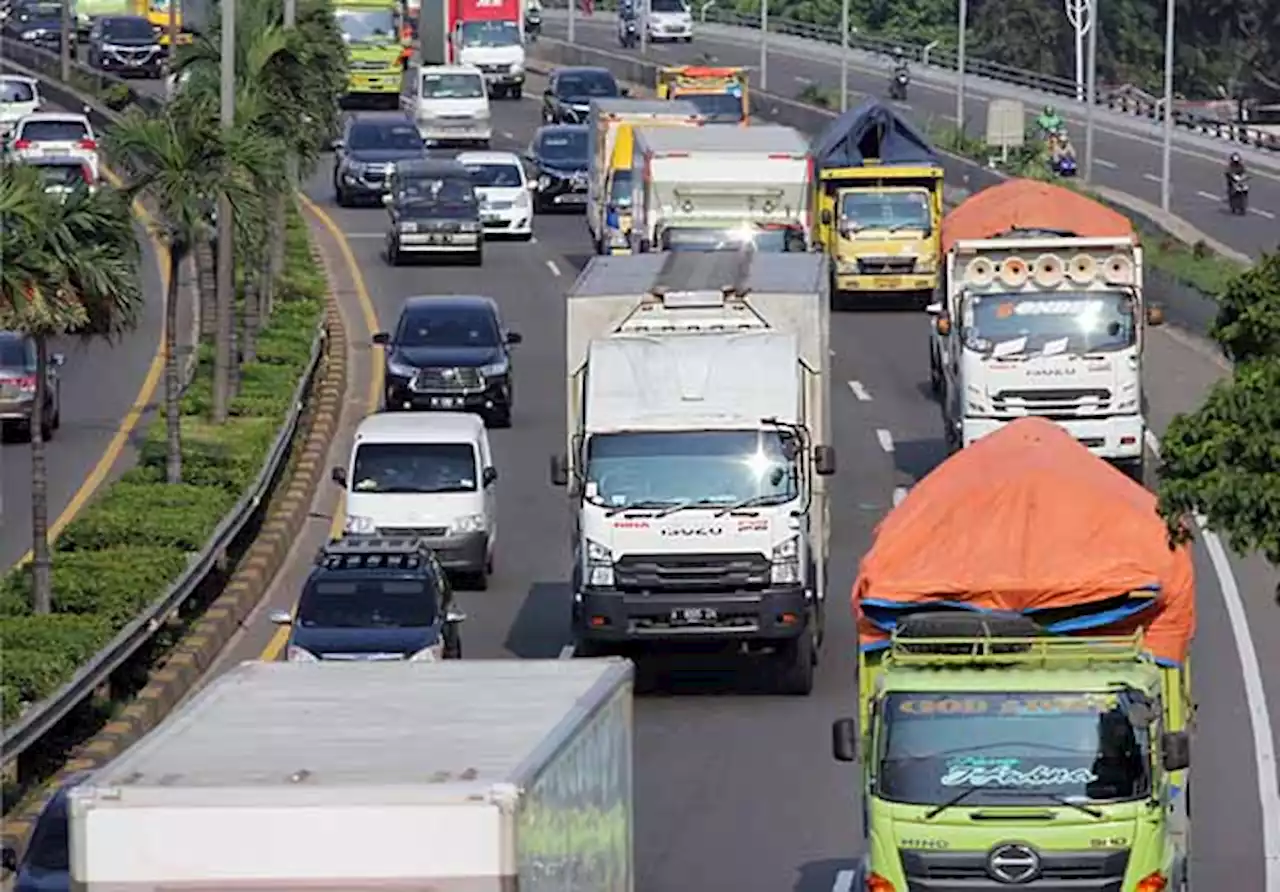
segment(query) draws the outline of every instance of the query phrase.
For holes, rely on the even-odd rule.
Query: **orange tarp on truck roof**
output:
[[[852,594],[863,648],[872,650],[886,643],[897,619],[913,610],[946,608],[1020,612],[1040,621],[1048,633],[1100,634],[1145,629],[1147,646],[1158,659],[1179,664],[1186,656],[1195,627],[1194,574],[1189,546],[1169,547],[1167,531],[1152,494],[1091,453],[1061,427],[1046,419],[1022,418],[960,451],[925,477],[877,527],[872,547],[862,560]]]
[[[971,195],[944,218],[941,233],[942,251],[947,252],[956,241],[994,238],[1004,235],[1016,235],[1016,230],[1048,230],[1069,233],[1077,237],[1133,237],[1136,244],[1137,236],[1131,221],[1123,215],[1075,191],[1049,183],[1027,179],[1012,179]]]

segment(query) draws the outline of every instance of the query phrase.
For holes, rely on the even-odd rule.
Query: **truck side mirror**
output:
[[[347,483],[347,479],[346,468],[338,466],[331,469],[331,478],[334,483],[345,487]]]
[[[820,217],[820,221],[823,226],[828,227],[832,226],[834,221],[834,217],[831,210],[824,208],[821,212]]]
[[[1184,731],[1166,732],[1161,736],[1162,763],[1166,771],[1173,772],[1184,770],[1190,766],[1190,740],[1188,732]]]
[[[631,94],[630,88],[626,87],[621,87],[619,90],[620,97],[625,98],[630,98]]]
[[[1164,314],[1161,306],[1147,306],[1146,313],[1146,321],[1149,326],[1161,326],[1164,322]]]
[[[376,345],[387,346],[390,342],[390,334],[387,332],[378,332],[373,335],[372,339],[372,343]]]
[[[562,455],[555,455],[551,457],[550,466],[550,476],[552,484],[556,486],[566,486],[568,483],[568,471],[567,458]]]
[[[814,446],[814,452],[813,456],[815,472],[820,476],[830,476],[836,472],[836,454],[834,446],[824,445]]]
[[[843,718],[835,721],[832,726],[832,749],[834,758],[838,761],[845,762],[856,762],[858,757],[858,744],[856,724],[852,718]]]
[[[498,470],[494,467],[485,467],[482,473],[482,481],[484,486],[492,485],[498,478]]]

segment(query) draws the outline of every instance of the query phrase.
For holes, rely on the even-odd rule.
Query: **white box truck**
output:
[[[72,888],[89,892],[213,892],[427,890],[434,892],[556,892],[571,889],[632,892],[632,666],[624,660],[311,663],[245,663],[222,675],[152,732],[75,790],[69,801]]]
[[[827,582],[829,511],[825,476],[834,472],[835,454],[829,444],[829,312],[825,260],[818,254],[779,255],[741,252],[704,254],[666,253],[592,258],[567,296],[567,454],[552,458],[552,483],[570,486],[576,519],[572,551],[573,622],[579,653],[684,648],[758,651],[778,660],[778,687],[788,693],[809,694],[822,635]]]
[[[808,139],[794,129],[773,124],[745,127],[654,128],[637,126],[635,132],[633,218],[633,249],[639,251],[682,251],[736,250],[746,246],[765,252],[805,252],[812,246],[813,220],[811,205],[814,168]]]

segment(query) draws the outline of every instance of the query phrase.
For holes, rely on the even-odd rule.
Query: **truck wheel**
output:
[[[459,633],[456,628],[446,628],[443,637],[443,659],[462,659],[462,647]]]
[[[943,392],[944,383],[940,366],[940,361],[935,348],[930,347],[930,373],[929,383],[931,392],[935,398],[941,397]]]
[[[778,649],[776,656],[781,663],[779,681],[779,689],[782,694],[797,696],[808,696],[812,691],[817,660],[817,654],[813,628],[809,628],[797,638],[786,642]]]
[[[1145,461],[1142,456],[1136,459],[1124,462],[1118,464],[1119,469],[1122,471],[1135,482],[1145,486]]]
[[[523,96],[523,85],[515,85],[509,89],[509,97],[514,100],[521,100]]]

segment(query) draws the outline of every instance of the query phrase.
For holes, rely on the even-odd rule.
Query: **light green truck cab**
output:
[[[919,613],[917,622],[905,621],[885,649],[861,655],[859,667],[860,720],[841,719],[833,726],[833,748],[837,760],[860,763],[866,849],[854,889],[869,892],[980,892],[1011,887],[1096,892],[1184,892],[1188,887],[1190,667],[1165,667],[1144,653],[1142,633],[1101,638],[1043,637],[1022,617],[1007,618],[1002,630],[985,617],[953,613]]]

